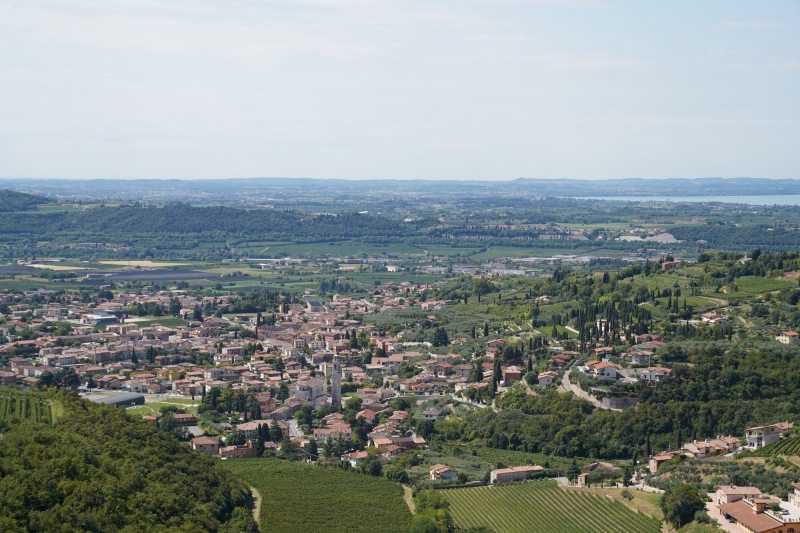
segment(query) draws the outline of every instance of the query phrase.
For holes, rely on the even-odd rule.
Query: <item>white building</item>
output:
[[[773,425],[752,427],[746,429],[746,434],[749,448],[761,448],[780,440],[781,436],[781,430],[777,423]]]
[[[786,344],[794,344],[800,340],[800,334],[792,331],[782,332],[782,333],[775,337],[775,340],[781,343]]]
[[[326,390],[326,384],[324,380],[316,378],[306,377],[302,377],[298,380],[295,397],[307,401],[315,408],[323,406],[326,402],[327,397]]]
[[[662,367],[648,367],[642,371],[641,375],[643,380],[651,383],[658,382],[667,377],[671,374],[671,369]]]

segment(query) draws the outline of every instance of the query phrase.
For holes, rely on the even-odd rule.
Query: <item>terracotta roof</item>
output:
[[[765,532],[782,526],[783,524],[764,513],[756,513],[753,508],[742,500],[722,505],[719,508],[722,513],[731,516],[738,522],[746,527],[755,533]]]
[[[752,486],[738,486],[734,485],[726,486],[722,485],[717,488],[724,494],[731,495],[762,495],[761,491],[757,488]]]
[[[192,444],[199,445],[210,445],[219,444],[219,440],[217,438],[206,436],[203,436],[192,439]]]

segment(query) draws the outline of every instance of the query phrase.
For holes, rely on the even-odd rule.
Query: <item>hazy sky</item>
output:
[[[475,179],[745,176],[800,179],[800,1],[643,1],[493,0],[435,1],[333,0],[279,1],[127,0],[0,0],[0,177],[168,178],[291,177]]]

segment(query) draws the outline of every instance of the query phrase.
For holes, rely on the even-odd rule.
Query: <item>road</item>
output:
[[[577,386],[573,387],[569,381],[569,376],[571,372],[572,368],[569,368],[564,374],[562,378],[562,388],[567,392],[571,392],[578,397],[586,400],[590,402],[598,408],[605,409],[597,398],[587,393]]]

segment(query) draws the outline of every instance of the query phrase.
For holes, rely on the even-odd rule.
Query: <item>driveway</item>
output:
[[[728,522],[721,513],[714,502],[706,502],[706,509],[708,514],[717,524],[720,528],[729,533],[748,533],[748,532],[734,523]]]
[[[595,397],[582,390],[580,387],[576,386],[573,387],[569,381],[569,375],[572,369],[567,370],[562,378],[562,387],[566,392],[571,392],[580,398],[587,400],[600,409],[604,409],[600,401]]]

